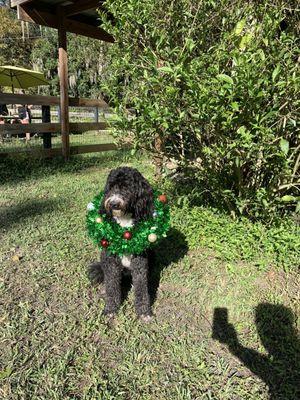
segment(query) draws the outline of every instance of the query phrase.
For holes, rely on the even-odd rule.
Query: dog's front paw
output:
[[[107,318],[114,318],[116,316],[116,312],[112,311],[112,310],[106,307],[105,307],[102,313],[103,316]]]
[[[115,318],[116,314],[114,313],[103,313],[103,315],[106,319],[110,319],[111,320]]]
[[[102,313],[103,320],[104,324],[111,328],[115,326],[116,324],[116,313],[112,312],[109,311],[104,309]]]
[[[146,323],[150,323],[153,319],[153,316],[149,315],[140,315],[139,318],[142,322]]]
[[[106,317],[107,318],[113,318],[117,315],[118,309],[118,308],[110,306],[110,305],[105,304],[105,306],[102,312],[102,315]]]

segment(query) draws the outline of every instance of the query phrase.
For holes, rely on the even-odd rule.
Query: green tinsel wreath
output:
[[[154,211],[153,216],[145,221],[142,221],[132,227],[121,227],[116,221],[111,221],[104,215],[100,215],[98,211],[102,202],[104,193],[102,192],[95,197],[92,202],[88,204],[87,220],[87,226],[88,234],[92,241],[101,248],[105,248],[109,253],[121,256],[125,254],[139,254],[143,252],[152,245],[156,243],[161,237],[165,237],[170,225],[170,216],[169,207],[166,203],[166,196],[154,191]]]

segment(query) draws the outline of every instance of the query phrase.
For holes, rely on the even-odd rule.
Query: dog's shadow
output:
[[[162,239],[150,253],[149,258],[150,268],[149,285],[149,289],[151,300],[151,306],[155,302],[157,295],[157,291],[159,287],[162,271],[167,268],[173,263],[176,263],[186,255],[188,251],[188,244],[184,235],[180,231],[175,228],[171,228],[168,233],[167,237]]]
[[[188,245],[185,237],[181,232],[174,228],[171,228],[168,233],[167,237],[162,239],[149,253],[150,274],[149,275],[149,290],[151,301],[151,306],[155,302],[161,277],[162,271],[167,268],[173,263],[175,263],[185,256],[188,250]],[[104,279],[102,270],[99,262],[95,262],[88,267],[88,277],[91,283],[96,286],[102,284]],[[126,300],[132,286],[132,281],[130,273],[126,275],[126,270],[122,277],[122,303]],[[101,290],[101,294],[104,294],[104,289],[102,286]]]

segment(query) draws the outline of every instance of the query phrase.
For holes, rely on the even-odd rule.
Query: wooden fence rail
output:
[[[42,106],[42,123],[26,124],[0,124],[0,138],[4,138],[5,135],[13,136],[24,133],[38,133],[42,134],[44,147],[43,149],[34,149],[19,151],[10,151],[6,152],[0,151],[0,157],[15,156],[18,154],[25,154],[42,157],[50,157],[62,154],[62,148],[56,148],[52,149],[51,138],[51,133],[60,133],[62,130],[62,123],[50,123],[50,106],[60,106],[60,97],[46,96],[5,93],[0,93],[0,102],[6,104],[26,104]],[[108,110],[109,106],[106,102],[100,99],[69,98],[69,106],[82,107],[95,107],[95,122],[83,122],[69,123],[69,132],[74,133],[82,133],[88,131],[95,130],[100,131],[109,129],[107,122],[98,122],[98,109]],[[114,143],[106,144],[95,144],[76,146],[70,146],[67,151],[70,155],[94,152],[113,150],[117,148]]]
[[[50,157],[62,155],[61,149],[59,148],[42,149],[36,148],[28,150],[24,150],[12,151],[0,152],[0,158],[15,157],[25,155],[29,155],[33,158],[50,158]],[[93,144],[81,146],[70,146],[70,155],[98,152],[117,150],[117,146],[112,143],[106,143],[102,144]]]
[[[33,124],[6,124],[0,125],[0,135],[4,133],[5,134],[12,134],[14,135],[28,132],[31,133],[59,133],[61,130],[61,123],[35,123]],[[70,129],[71,133],[82,133],[87,131],[96,130],[107,130],[108,124],[104,122],[87,122],[79,123],[75,123],[70,123]]]
[[[60,97],[48,96],[34,95],[20,94],[4,93],[0,93],[0,97],[1,103],[10,104],[24,104],[37,105],[60,106]],[[77,98],[69,97],[69,106],[82,107],[97,107],[105,109],[109,108],[108,104],[104,101],[100,99],[93,99]]]

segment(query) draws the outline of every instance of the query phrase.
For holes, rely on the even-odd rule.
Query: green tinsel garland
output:
[[[109,221],[105,215],[99,215],[98,211],[102,202],[104,193],[102,192],[95,197],[92,202],[88,204],[87,223],[88,234],[94,243],[101,248],[105,248],[109,253],[121,256],[125,254],[139,254],[143,252],[152,245],[158,241],[161,237],[165,237],[170,225],[170,216],[169,207],[166,203],[166,196],[160,194],[154,190],[154,212],[152,217],[145,221],[140,222],[132,227],[121,227],[116,221]],[[128,239],[123,237],[127,235]]]

